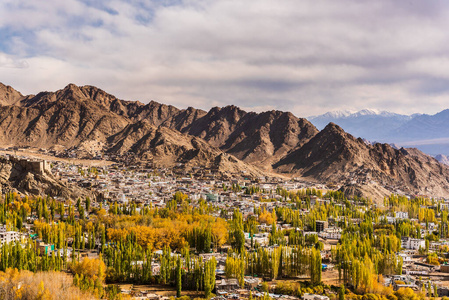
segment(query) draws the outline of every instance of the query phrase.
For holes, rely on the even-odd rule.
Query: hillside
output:
[[[42,162],[37,162],[11,157],[7,158],[7,157],[0,156],[0,194],[4,193],[17,191],[24,194],[46,195],[62,197],[66,199],[75,199],[81,196],[89,196],[95,199],[96,195],[77,186],[62,182],[53,176],[49,167]]]
[[[93,86],[80,87],[70,84],[61,90],[25,96],[10,87],[0,86],[0,98],[3,104],[0,108],[0,138],[3,146],[25,146],[74,149],[80,153],[96,152],[118,155],[133,153],[138,159],[150,161],[165,166],[183,165],[186,169],[198,166],[212,168],[224,173],[250,174],[256,176],[273,172],[289,176],[299,176],[326,183],[338,183],[342,185],[375,185],[393,191],[401,191],[412,194],[431,194],[436,197],[449,195],[448,168],[429,156],[415,149],[395,149],[386,144],[370,144],[347,133],[340,127],[332,123],[320,131],[307,120],[282,111],[270,111],[259,113],[247,112],[235,106],[215,107],[206,112],[195,108],[180,109],[153,101],[147,104],[136,101],[121,100]],[[369,111],[357,112],[359,117],[377,116],[379,114]],[[335,116],[343,119],[353,114],[347,112]],[[398,117],[387,113],[380,113],[384,117]],[[355,191],[352,186],[348,191]]]
[[[331,123],[302,147],[292,152],[273,166],[280,172],[293,173],[301,176],[308,177],[322,181],[348,184],[355,183],[369,184],[373,181],[394,191],[400,191],[412,194],[421,194],[444,195],[449,194],[449,169],[433,158],[415,149],[394,149],[390,145],[377,143],[373,145],[365,143],[362,139],[353,137],[336,124]]]
[[[186,169],[199,166],[219,171],[223,173],[239,173],[243,172],[248,175],[255,176],[262,176],[263,173],[257,168],[241,161],[217,148],[210,145],[202,139],[173,130],[162,126],[156,127],[145,120],[130,124],[118,133],[109,137],[108,142],[108,152],[122,154],[129,152],[136,154],[141,160],[149,160],[160,166],[171,166],[179,164],[183,164]]]

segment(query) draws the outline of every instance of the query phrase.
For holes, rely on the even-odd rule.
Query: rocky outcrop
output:
[[[14,192],[15,191],[23,194],[46,195],[62,197],[68,199],[75,199],[79,197],[89,196],[95,199],[96,195],[77,186],[64,183],[54,177],[47,162],[43,161],[28,160],[11,157],[0,157],[0,193]]]

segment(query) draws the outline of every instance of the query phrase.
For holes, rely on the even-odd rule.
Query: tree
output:
[[[89,197],[86,197],[85,204],[86,212],[88,212],[90,208],[90,205],[91,201]]]
[[[343,284],[340,287],[338,294],[338,300],[345,300],[345,288]]]
[[[243,217],[241,213],[240,213],[238,209],[234,210],[234,211],[229,232],[229,235],[231,243],[231,244],[235,250],[236,248],[238,252],[241,253],[244,251],[245,238],[243,230]]]
[[[182,258],[178,257],[176,273],[176,284],[177,296],[178,298],[181,297],[182,283],[182,264],[181,259]]]

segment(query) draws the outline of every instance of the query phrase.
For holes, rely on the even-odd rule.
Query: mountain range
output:
[[[339,111],[329,112],[322,115],[309,117],[308,118],[317,128],[322,129],[330,122],[334,122],[340,126],[346,131],[358,137],[362,137],[373,142],[393,143],[400,146],[407,147],[415,147],[433,156],[437,156],[438,154],[449,155],[449,128],[447,125],[449,121],[449,110],[445,110],[433,115],[422,114],[404,115],[383,111],[379,111],[367,109],[356,112],[350,111]]]
[[[395,190],[410,194],[428,194],[434,196],[449,196],[449,169],[435,159],[415,149],[396,149],[387,144],[371,144],[346,132],[338,125],[329,122],[321,131],[306,119],[296,117],[292,113],[273,110],[261,113],[247,112],[235,106],[213,107],[208,111],[192,108],[182,109],[152,101],[146,104],[136,101],[121,100],[93,86],[78,86],[71,84],[55,92],[42,92],[36,95],[23,95],[11,87],[0,84],[0,136],[1,146],[28,146],[46,148],[60,147],[88,152],[95,149],[111,154],[132,154],[144,161],[152,161],[164,166],[182,165],[186,168],[201,166],[209,167],[224,173],[258,176],[273,175],[302,177],[306,179],[340,186],[354,194],[366,195],[368,191],[377,190],[380,196]]]

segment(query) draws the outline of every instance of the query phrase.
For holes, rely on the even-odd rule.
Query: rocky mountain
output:
[[[86,148],[93,145],[89,141],[93,141],[106,149],[117,149],[108,144],[108,137],[115,135],[130,125],[145,120],[149,125],[166,127],[205,140],[208,144],[247,162],[257,162],[259,166],[271,170],[271,163],[280,158],[292,149],[303,144],[317,133],[317,129],[307,120],[298,118],[289,113],[277,111],[272,111],[259,114],[246,112],[234,106],[214,107],[208,112],[192,108],[182,110],[152,101],[146,105],[136,101],[127,101],[121,100],[97,88],[90,86],[80,87],[70,84],[63,89],[55,92],[43,92],[36,95],[22,96],[12,104],[3,107],[0,111],[0,137],[4,145],[12,145],[46,147],[61,145],[67,148],[76,147]]]
[[[248,175],[255,176],[263,176],[261,170],[241,161],[217,148],[212,146],[202,139],[191,135],[184,134],[178,131],[162,126],[157,127],[144,120],[126,126],[122,131],[108,138],[109,152],[122,154],[129,152],[135,153],[141,159],[146,160],[150,160],[157,165],[162,166],[171,166],[181,163],[183,167],[189,170],[196,166],[200,166],[213,169],[225,173],[238,173],[243,172]]]
[[[275,111],[269,111],[258,114],[253,112],[248,113],[235,106],[227,106],[222,108],[214,107],[206,114],[181,131],[202,138],[212,145],[218,147],[228,153],[232,154],[238,158],[247,162],[254,163],[258,163],[260,167],[270,168],[271,164],[279,159],[294,148],[302,145],[315,135],[318,131],[311,123],[304,119],[299,119],[292,114],[287,112]]]
[[[81,196],[89,196],[95,199],[97,195],[80,187],[63,182],[54,177],[49,168],[45,167],[44,162],[35,162],[11,157],[11,158],[0,156],[0,193],[15,192],[19,192],[25,194],[47,195],[75,199]]]
[[[449,168],[439,163],[436,159],[423,153],[416,149],[394,149],[390,145],[377,143],[373,145],[367,144],[360,138],[356,138],[346,132],[336,124],[330,123],[302,147],[290,153],[284,158],[274,165],[275,169],[280,172],[292,173],[302,176],[316,179],[327,182],[351,184],[368,184],[375,182],[382,186],[387,187],[391,190],[399,190],[406,193],[412,194],[416,193],[437,195],[449,194]]]
[[[21,93],[13,89],[11,86],[7,86],[1,83],[0,84],[0,105],[4,106],[13,105],[23,99],[24,97]]]
[[[434,196],[449,196],[449,169],[433,158],[415,149],[395,149],[387,144],[374,143],[355,137],[333,123],[326,126],[320,131],[306,119],[298,118],[289,112],[269,111],[261,113],[247,112],[235,106],[215,107],[207,112],[193,108],[181,109],[152,101],[146,104],[135,101],[121,100],[93,86],[80,87],[71,84],[61,90],[25,96],[9,87],[1,86],[0,91],[0,140],[3,145],[29,146],[46,148],[55,147],[76,149],[87,153],[91,150],[113,154],[133,153],[138,158],[166,166],[182,165],[186,168],[205,166],[226,173],[242,173],[258,176],[268,172],[305,177],[311,180],[344,185],[347,193],[355,194],[375,190],[384,195],[392,191],[400,191],[412,194],[430,194]],[[334,114],[339,118],[381,118],[397,121],[401,116],[388,113],[364,112]]]

